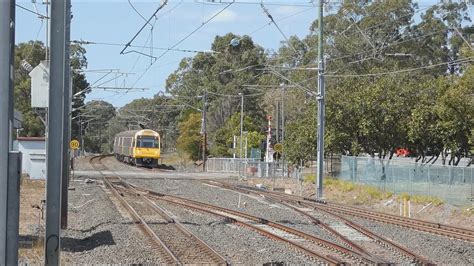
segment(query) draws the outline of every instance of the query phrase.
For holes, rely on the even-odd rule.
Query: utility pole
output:
[[[11,226],[11,211],[10,207],[11,196],[9,195],[11,183],[10,177],[11,177],[13,158],[11,153],[12,143],[11,129],[13,118],[13,55],[15,27],[15,0],[2,0],[0,3],[0,126],[0,220],[0,265],[6,265],[19,262],[13,260],[17,251],[18,239],[10,239],[12,232],[8,232]],[[16,247],[15,254],[11,254],[12,247]]]
[[[70,49],[70,37],[71,15],[71,0],[65,0],[66,7],[65,30],[65,40],[64,77],[63,116],[63,136],[62,159],[63,157],[62,166],[62,189],[61,196],[61,229],[67,229],[68,215],[68,190],[70,171],[70,157],[69,150],[71,115],[70,117],[72,96],[71,86]]]
[[[202,124],[203,144],[203,153],[202,158],[203,156],[203,172],[207,171],[206,170],[206,160],[207,154],[206,156],[207,148],[207,124],[206,126],[207,120],[207,89],[206,89],[203,96],[203,101],[202,120]]]
[[[243,119],[244,101],[244,95],[243,93],[239,93],[239,94],[241,97],[241,110],[240,127],[240,151],[239,158],[242,158],[242,154],[243,150],[242,151],[243,145]]]
[[[51,1],[51,42],[50,65],[49,100],[49,106],[48,110],[49,116],[49,134],[47,144],[47,173],[46,196],[46,219],[45,252],[45,265],[60,265],[60,252],[61,248],[60,241],[61,199],[61,185],[62,181],[61,172],[63,133],[62,129],[63,123],[63,115],[64,75],[65,47],[66,1]]]
[[[323,6],[324,0],[319,0],[318,10],[319,14],[318,25],[319,25],[318,44],[318,92],[316,97],[318,104],[318,117],[317,152],[317,191],[316,195],[319,199],[323,198],[323,194],[324,154],[324,133],[325,101],[324,97],[325,93],[324,68],[323,40]]]
[[[285,103],[284,105],[285,99],[285,85],[283,82],[281,85],[280,83],[281,89],[281,129],[282,131],[281,136],[280,143],[283,143],[284,142],[285,134]],[[282,149],[282,161],[284,161],[284,154]]]

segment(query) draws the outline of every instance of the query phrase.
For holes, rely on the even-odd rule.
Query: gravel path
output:
[[[83,179],[78,179],[70,183],[75,190],[69,192],[69,229],[62,231],[62,250],[63,262],[67,263],[82,264],[112,263],[133,264],[160,263],[161,261],[155,254],[151,245],[129,217],[124,218],[117,209],[116,206],[109,198],[102,187],[95,183],[85,183]]]

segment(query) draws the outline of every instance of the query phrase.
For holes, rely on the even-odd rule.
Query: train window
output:
[[[146,138],[142,137],[137,139],[137,143],[136,147],[143,148],[158,148],[159,146],[159,141],[153,138]]]

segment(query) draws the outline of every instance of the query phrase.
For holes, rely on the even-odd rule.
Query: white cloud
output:
[[[218,15],[212,20],[215,22],[233,22],[238,19],[236,18],[238,17],[237,13],[231,10],[226,9]],[[216,11],[209,17],[211,17],[218,13],[220,11]]]

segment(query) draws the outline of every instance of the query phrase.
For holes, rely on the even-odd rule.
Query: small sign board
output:
[[[78,140],[72,140],[70,143],[70,149],[75,150],[77,150],[78,149],[80,145]]]
[[[283,149],[283,145],[280,143],[276,143],[273,148],[274,148],[275,151],[279,153],[282,153]]]

